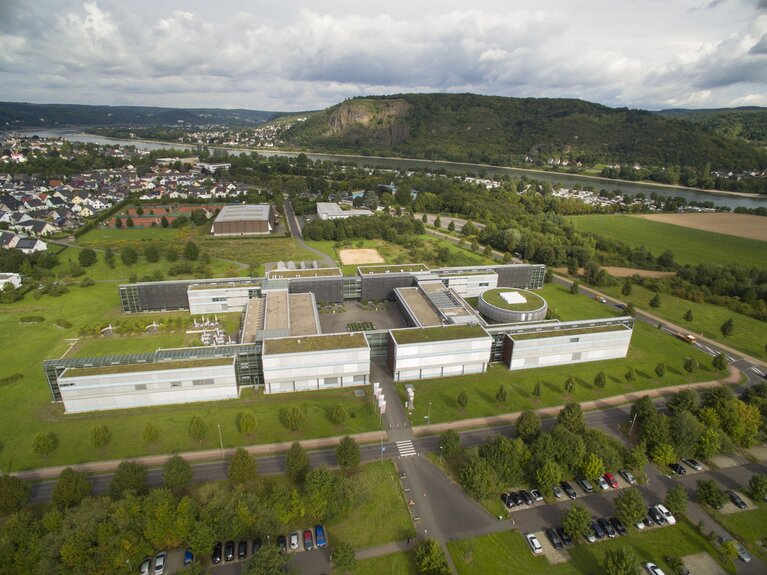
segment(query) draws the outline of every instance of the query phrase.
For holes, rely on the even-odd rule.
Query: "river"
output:
[[[486,176],[499,176],[506,175],[516,177],[526,176],[539,180],[571,187],[575,185],[586,186],[593,186],[598,189],[620,190],[624,193],[634,195],[642,193],[649,197],[653,193],[663,196],[678,196],[690,201],[702,202],[711,201],[717,206],[754,208],[767,207],[767,197],[746,196],[728,193],[616,180],[589,176],[465,163],[416,159],[391,158],[317,153],[312,152],[305,155],[314,161],[319,160],[385,167],[394,169],[425,168],[434,171],[443,169],[455,173],[481,173]],[[161,143],[136,139],[132,140],[110,138],[84,133],[77,129],[61,129],[24,130],[22,134],[49,138],[62,137],[73,141],[109,145],[131,145],[141,149],[154,150],[171,148],[182,149],[194,149],[194,146],[175,143]],[[300,152],[240,149],[209,147],[210,150],[222,150],[234,155],[255,151],[263,156],[297,156]]]

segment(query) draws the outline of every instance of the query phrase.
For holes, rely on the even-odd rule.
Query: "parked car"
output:
[[[604,304],[607,303],[607,300],[603,297],[600,296],[597,298],[599,302]]]
[[[612,517],[609,521],[613,528],[614,528],[618,535],[625,535],[628,531],[620,519],[616,517]]]
[[[149,575],[152,566],[153,558],[151,557],[146,557],[142,562],[140,566],[140,575]]]
[[[535,502],[538,502],[543,501],[543,497],[540,491],[536,489],[534,489],[530,491],[530,493]]]
[[[187,547],[185,551],[183,562],[183,565],[186,566],[190,564],[194,559],[194,555],[191,548]]]
[[[225,561],[230,561],[234,559],[234,548],[235,546],[234,541],[230,541],[225,542],[224,549],[224,557]]]
[[[220,563],[222,559],[222,546],[221,542],[217,542],[214,546],[213,551],[211,558],[211,562],[214,564]]]
[[[262,546],[262,542],[261,538],[255,538],[252,542],[251,553],[252,555],[256,554],[260,550]]]
[[[166,566],[167,555],[167,551],[161,551],[155,556],[154,565],[154,575],[164,575]]]
[[[577,481],[580,486],[581,486],[585,493],[589,494],[593,493],[593,488],[590,482],[585,478],[578,478]]]
[[[540,554],[544,551],[537,537],[533,534],[527,534],[526,538],[531,549],[534,554]]]
[[[596,521],[592,521],[591,526],[590,526],[597,540],[598,539],[603,539],[606,535],[604,531]]]
[[[603,477],[604,479],[608,484],[611,488],[617,488],[620,486],[619,485],[613,474],[609,473],[605,473]]]
[[[646,525],[646,521],[644,520],[642,521],[640,521],[634,524],[637,529],[642,530],[644,529]]]
[[[740,509],[746,509],[747,506],[744,500],[735,492],[731,490],[727,490],[727,494],[733,504]]]
[[[500,497],[505,506],[509,509],[515,507],[514,501],[512,496],[511,493],[502,493]]]
[[[596,542],[596,538],[594,532],[590,530],[591,531],[588,531],[583,535],[584,539],[590,543]]]
[[[549,528],[544,531],[547,537],[551,543],[554,548],[558,550],[563,548],[563,544],[556,531],[554,528]]]
[[[285,535],[279,535],[277,539],[277,542],[280,553],[284,554],[287,553],[287,539]]]
[[[677,567],[675,571],[676,575],[691,575],[689,570],[682,562],[682,561],[677,558],[673,558],[669,556],[665,556],[664,561],[670,566],[677,565]]]
[[[566,481],[565,481],[561,483],[561,486],[566,495],[571,499],[575,499],[577,498],[577,494],[576,492],[570,483]]]
[[[605,479],[603,479],[605,478],[601,476],[597,479],[597,483],[600,489],[604,490],[608,490],[609,489],[609,485]]]
[[[245,541],[240,541],[238,544],[237,551],[237,555],[238,559],[242,559],[247,557],[247,542]]]
[[[687,472],[685,467],[680,463],[676,462],[674,462],[669,465],[669,466],[674,473],[678,475],[686,475]]]
[[[619,473],[630,485],[634,485],[636,484],[636,480],[633,475],[629,470],[625,469],[621,469],[620,471],[619,469]]]
[[[724,538],[719,537],[719,541],[722,545],[730,541],[733,541],[735,545],[738,554],[738,558],[746,563],[751,563],[751,556],[743,546],[738,542],[728,537]]]
[[[523,492],[520,491],[516,492],[512,492],[511,494],[513,498],[515,506],[520,506],[524,504],[524,498],[522,497],[522,493]]]
[[[696,471],[702,471],[702,466],[697,460],[690,458],[685,458],[681,461],[686,465],[688,466],[692,469]]]
[[[303,531],[303,543],[305,551],[309,551],[314,548],[314,544],[312,530],[308,529]]]
[[[573,541],[571,537],[567,534],[564,528],[560,526],[556,528],[558,536],[564,545],[567,546],[573,545]]]
[[[294,550],[299,548],[299,534],[296,532],[294,532],[290,534],[289,542],[289,546],[291,550]]]
[[[604,518],[600,518],[597,522],[600,527],[605,533],[609,538],[615,538],[618,534],[611,524],[608,519]]]
[[[652,522],[657,525],[663,525],[665,522],[663,515],[654,507],[649,507],[648,510],[648,517],[652,518]]]
[[[533,505],[534,503],[534,499],[532,495],[527,491],[521,491],[520,494],[523,499],[524,503],[529,506]]]
[[[662,503],[655,506],[659,513],[663,516],[663,520],[670,525],[676,524],[676,519],[666,507]]]
[[[558,499],[562,497],[562,491],[559,486],[555,485],[552,488],[552,493],[554,497]]]
[[[317,547],[320,548],[326,547],[327,543],[323,526],[319,525],[315,525],[315,539]]]
[[[649,562],[645,564],[645,567],[650,574],[651,575],[665,575],[663,571],[655,564],[650,562]]]
[[[656,523],[651,512],[651,508],[648,508],[648,511],[643,521],[646,526],[654,526]],[[655,513],[657,514],[657,510]]]

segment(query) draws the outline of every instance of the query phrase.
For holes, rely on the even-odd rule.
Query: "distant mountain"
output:
[[[211,124],[241,126],[263,124],[284,114],[278,112],[261,111],[241,109],[143,107],[137,106],[105,106],[54,104],[37,104],[10,102],[0,102],[0,129],[15,129],[27,127],[98,126],[180,126],[185,124],[194,126]]]
[[[285,140],[298,147],[310,149],[498,164],[516,163],[527,156],[545,163],[549,158],[578,161],[588,164],[621,162],[655,166],[685,166],[742,169],[767,166],[767,152],[747,143],[715,132],[696,123],[642,110],[616,109],[576,99],[511,98],[462,94],[401,94],[390,96],[354,98],[311,115],[305,122],[298,123],[283,135]]]
[[[718,133],[758,145],[767,148],[767,107],[739,107],[727,109],[672,109],[662,110],[657,113],[670,118],[682,119],[693,122],[713,130]]]

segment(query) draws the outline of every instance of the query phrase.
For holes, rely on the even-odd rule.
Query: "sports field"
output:
[[[708,263],[724,265],[735,263],[747,266],[765,267],[767,264],[765,256],[767,246],[766,242],[663,223],[626,215],[583,215],[566,218],[580,231],[598,234],[611,239],[622,241],[633,247],[646,246],[656,257],[666,250],[672,252],[677,263],[694,265]]]

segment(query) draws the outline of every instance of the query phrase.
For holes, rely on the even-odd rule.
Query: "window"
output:
[[[479,287],[487,287],[489,286],[489,282],[480,282],[479,285]]]
[[[205,379],[193,380],[192,382],[193,386],[198,386],[213,385],[214,383],[214,379],[210,378],[212,379]]]
[[[58,386],[61,388],[72,387],[76,384],[72,383],[63,383]]]
[[[135,386],[135,390],[138,391],[142,391],[147,390],[147,385],[145,384],[136,384]]]
[[[330,378],[325,378],[324,381],[324,385],[338,385],[339,379],[338,377],[332,377]]]
[[[182,384],[179,380],[179,382],[171,382],[170,387],[173,388],[179,388],[183,385]]]
[[[577,337],[573,337],[571,338],[570,339],[570,343],[577,343],[579,342],[579,338]]]
[[[228,298],[224,297],[214,297],[210,300],[213,302],[226,302]]]

